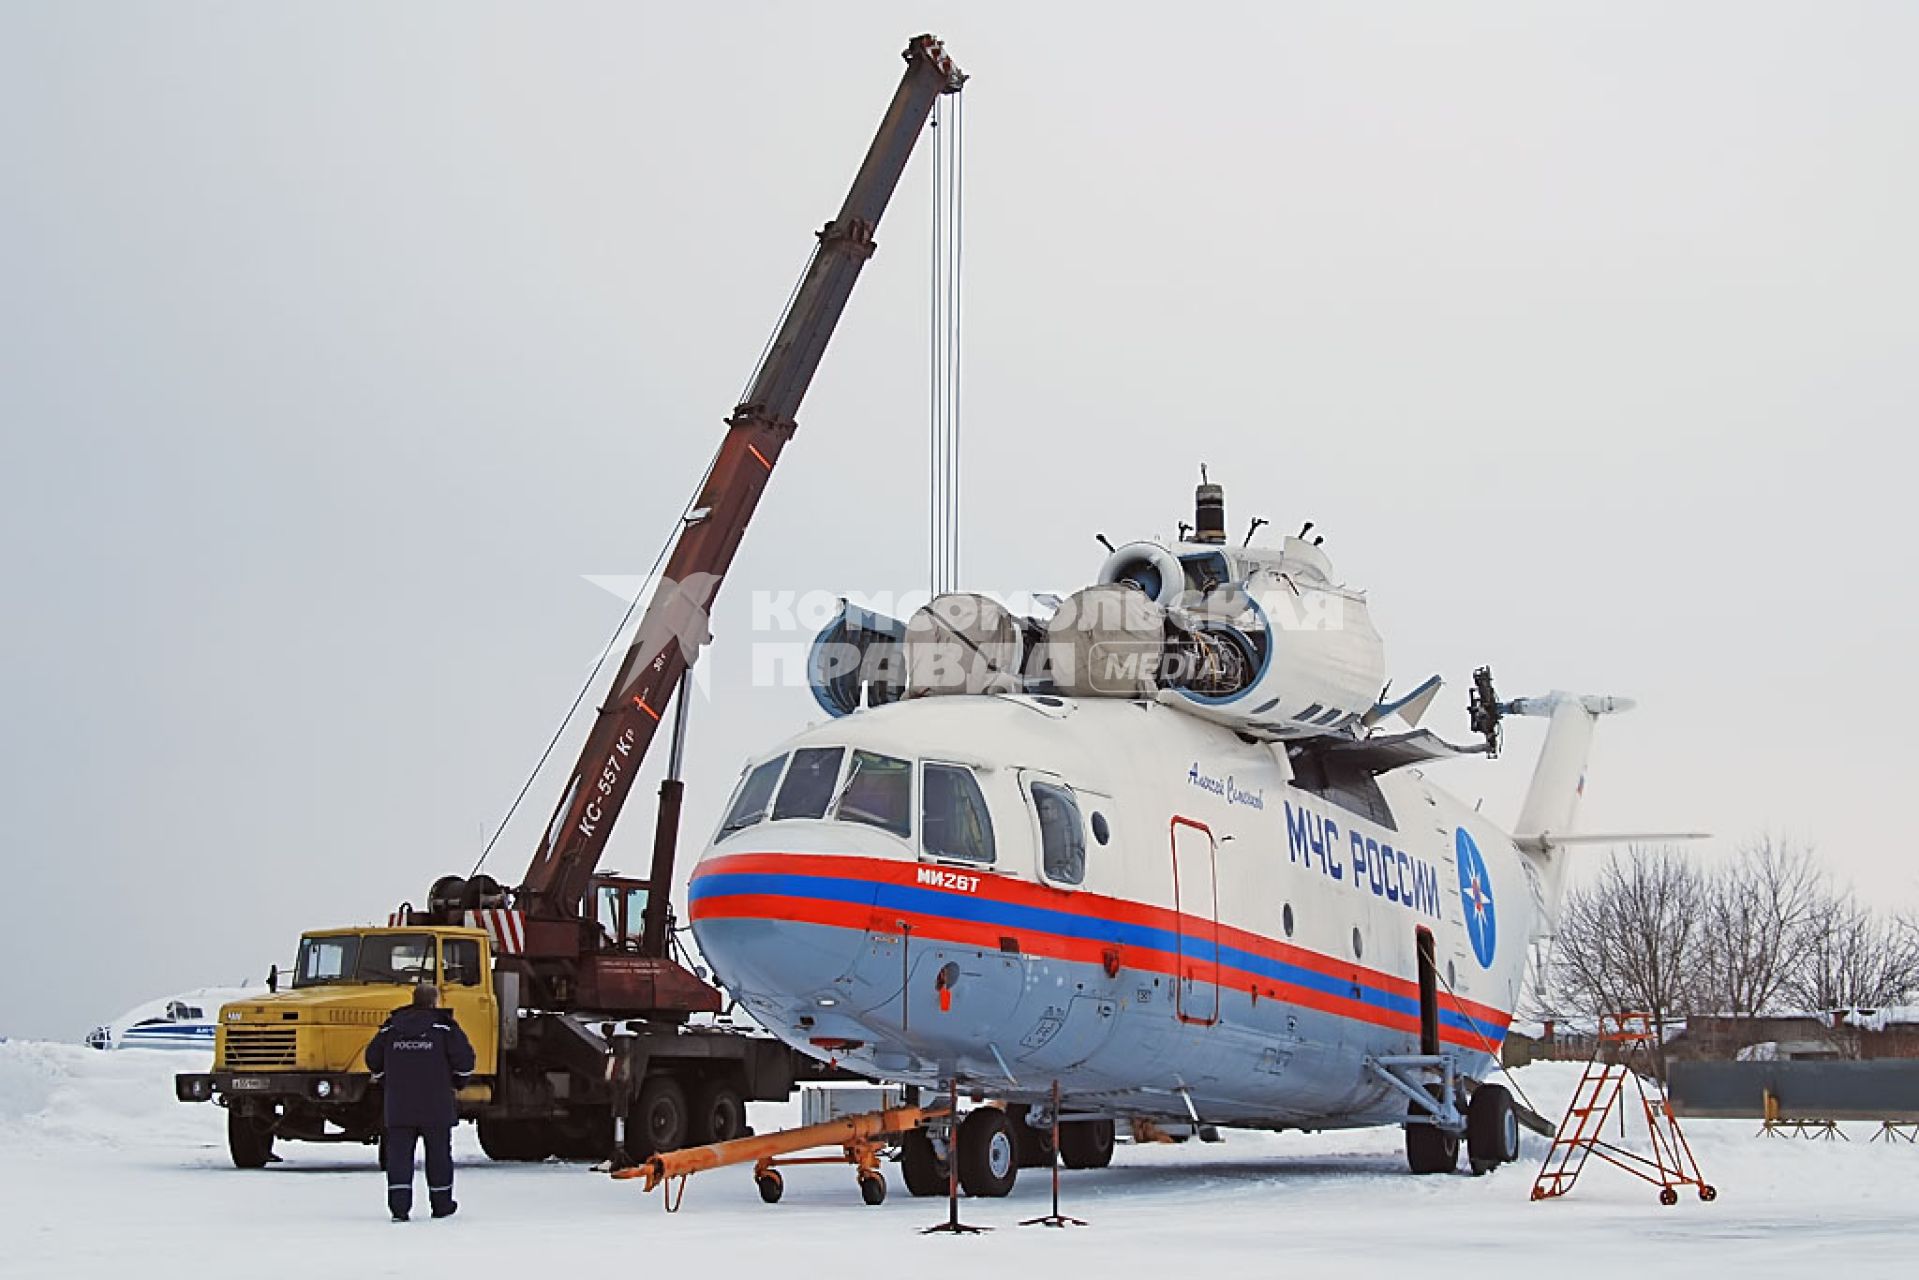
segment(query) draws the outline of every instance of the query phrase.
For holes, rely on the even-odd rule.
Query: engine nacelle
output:
[[[959,592],[936,597],[904,623],[849,606],[816,639],[808,665],[813,690],[821,705],[835,716],[905,697],[1051,692],[1078,697],[1150,698],[1264,739],[1346,735],[1370,712],[1385,681],[1385,654],[1364,595],[1332,582],[1330,561],[1318,545],[1290,536],[1278,547],[1226,547],[1219,542],[1131,543],[1116,549],[1101,568],[1098,583],[1072,594],[1045,620],[1018,616],[988,597]]]
[[[1384,650],[1363,595],[1332,583],[1330,561],[1318,546],[1290,537],[1278,548],[1224,548],[1212,543],[1131,543],[1114,550],[1100,570],[1100,583],[1069,598],[1047,628],[1058,690],[1078,696],[1147,696],[1263,738],[1300,737],[1340,733],[1371,709],[1385,678]]]

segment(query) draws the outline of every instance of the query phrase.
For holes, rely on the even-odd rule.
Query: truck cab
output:
[[[304,934],[289,985],[268,995],[225,1004],[218,1015],[212,1073],[176,1076],[176,1095],[183,1101],[216,1101],[228,1109],[229,1152],[239,1167],[261,1167],[271,1159],[274,1138],[372,1143],[381,1132],[383,1100],[366,1067],[365,1048],[390,1012],[411,1002],[413,987],[431,982],[474,1046],[476,1062],[472,1083],[459,1094],[462,1114],[472,1114],[491,1097],[499,1062],[500,1014],[486,932],[477,928],[401,926],[332,929]]]

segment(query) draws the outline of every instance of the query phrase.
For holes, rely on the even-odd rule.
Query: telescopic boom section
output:
[[[688,514],[606,702],[600,709],[574,772],[520,889],[520,904],[540,916],[575,916],[610,834],[680,679],[711,637],[708,622],[713,601],[784,445],[795,431],[797,411],[866,260],[875,252],[874,234],[938,95],[959,91],[965,78],[933,36],[914,38],[904,52],[907,68],[838,216],[827,224],[788,312],[752,381],[746,398],[734,411],[710,473]],[[663,903],[672,886],[653,882],[648,899]],[[663,878],[657,862],[652,879]]]

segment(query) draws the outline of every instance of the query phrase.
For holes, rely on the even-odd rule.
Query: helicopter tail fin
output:
[[[1550,723],[1514,832],[1514,842],[1539,872],[1544,912],[1540,925],[1550,930],[1550,921],[1556,918],[1565,878],[1564,859],[1554,854],[1558,844],[1584,841],[1570,832],[1583,791],[1592,738],[1600,716],[1630,710],[1633,704],[1630,699],[1555,691],[1543,697],[1522,698],[1500,705],[1501,714],[1543,717]]]
[[[1569,834],[1584,787],[1584,778],[1594,730],[1601,715],[1630,710],[1634,704],[1626,698],[1571,694],[1557,691],[1540,698],[1520,698],[1502,706],[1504,714],[1545,717],[1549,720],[1548,730],[1515,830],[1519,839],[1551,843],[1554,836]]]

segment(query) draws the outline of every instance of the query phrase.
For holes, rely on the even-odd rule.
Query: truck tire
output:
[[[985,1198],[999,1198],[1008,1195],[1016,1182],[1018,1170],[1017,1145],[1010,1118],[999,1107],[982,1106],[969,1113],[960,1124],[958,1136],[958,1163],[960,1183],[970,1196]]]
[[[683,1087],[672,1076],[658,1075],[646,1080],[628,1117],[627,1130],[628,1156],[635,1161],[643,1161],[658,1153],[678,1149],[685,1145],[688,1135],[690,1111]]]
[[[257,1169],[265,1167],[272,1159],[274,1138],[271,1117],[256,1117],[237,1108],[229,1108],[227,1116],[227,1138],[230,1156],[237,1169]]]
[[[1068,1169],[1096,1169],[1108,1167],[1112,1161],[1116,1144],[1116,1123],[1111,1119],[1066,1122],[1060,1125],[1059,1142],[1061,1161]]]
[[[492,1160],[504,1162],[536,1162],[546,1159],[552,1152],[547,1128],[542,1122],[483,1117],[477,1121],[478,1138],[483,1151]]]
[[[596,1162],[611,1155],[613,1143],[613,1119],[609,1106],[575,1108],[566,1118],[552,1123],[554,1153],[564,1159]]]
[[[734,1140],[746,1134],[745,1103],[740,1093],[727,1078],[723,1077],[703,1083],[698,1089],[689,1117],[687,1145],[698,1146]]]

